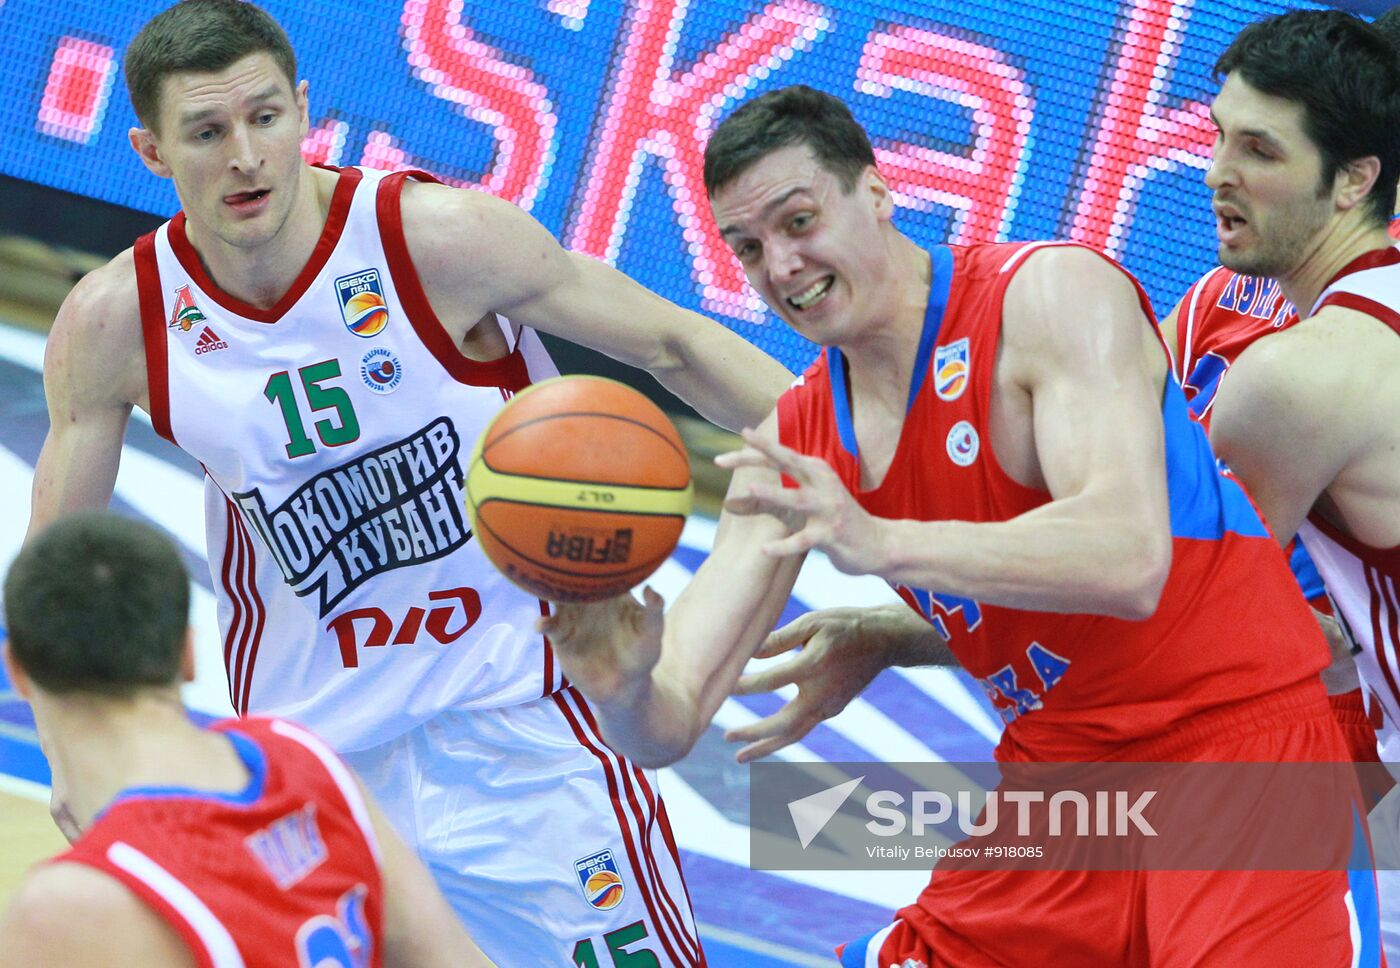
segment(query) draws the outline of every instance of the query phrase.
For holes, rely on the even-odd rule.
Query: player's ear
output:
[[[181,683],[194,682],[196,672],[194,648],[194,640],[193,629],[187,626],[183,640],[181,662]]]
[[[4,672],[21,698],[29,701],[32,690],[32,683],[28,675],[13,656],[10,642],[7,637],[0,646],[0,660],[3,664]]]
[[[294,88],[295,100],[299,114],[300,133],[303,139],[309,134],[309,100],[308,96],[309,84],[306,79],[302,79]]]
[[[140,127],[132,127],[128,133],[129,143],[145,165],[152,173],[162,178],[170,178],[172,174],[171,170],[162,157],[154,135],[150,130]]]
[[[883,177],[876,166],[868,164],[859,177],[858,189],[868,194],[873,204],[877,218],[882,221],[887,221],[892,218],[894,209],[894,200],[889,188]]]
[[[1375,185],[1380,172],[1380,162],[1377,156],[1369,156],[1348,162],[1339,169],[1334,184],[1334,194],[1337,206],[1344,210],[1348,210],[1362,203]]]

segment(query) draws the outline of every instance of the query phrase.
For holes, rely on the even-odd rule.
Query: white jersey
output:
[[[135,251],[153,425],[205,467],[208,550],[234,710],[288,718],[306,724],[344,752],[385,743],[447,708],[496,707],[532,701],[562,686],[546,643],[532,629],[543,605],[503,579],[472,538],[462,499],[464,465],[478,436],[514,391],[557,373],[534,332],[502,324],[513,348],[506,358],[481,364],[462,357],[430,307],[405,245],[398,201],[406,176],[351,168],[341,170],[323,234],[302,273],[274,308],[259,310],[217,289],[185,236],[183,213],[137,243]]]
[[[1377,732],[1383,759],[1400,761],[1400,546],[1381,550],[1360,543],[1314,512],[1298,531],[1318,568],[1347,635],[1357,649],[1355,660],[1370,703],[1380,702],[1385,723]],[[1363,312],[1386,324],[1400,337],[1400,250],[1392,248],[1369,253],[1348,265],[1321,293],[1310,315],[1327,306],[1339,306]]]

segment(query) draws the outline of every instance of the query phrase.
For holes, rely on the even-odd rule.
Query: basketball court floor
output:
[[[734,748],[722,740],[722,730],[771,714],[782,704],[779,695],[727,699],[706,736],[686,760],[662,772],[661,783],[685,862],[689,888],[711,965],[742,968],[832,964],[832,946],[886,924],[893,910],[912,900],[928,879],[922,872],[766,872],[749,870],[748,768],[733,763]],[[841,714],[777,756],[794,761],[986,761],[1000,731],[1000,722],[975,683],[958,669],[888,670]],[[158,436],[139,412],[128,430],[113,506],[120,512],[149,520],[167,530],[181,546],[194,579],[192,604],[200,674],[184,695],[194,717],[221,717],[229,713],[203,534],[201,472],[197,464]],[[0,322],[0,447],[0,579],[19,546],[28,521],[32,473],[47,426],[41,376],[43,336]],[[0,675],[0,905],[8,897],[24,868],[64,845],[46,814],[48,771],[38,747],[27,708]],[[816,555],[805,566],[783,622],[811,608],[889,602],[893,595],[881,581],[845,577]],[[714,522],[696,516],[687,527],[677,552],[650,583],[670,601],[705,558],[714,534]]]

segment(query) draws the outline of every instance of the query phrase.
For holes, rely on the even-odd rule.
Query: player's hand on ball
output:
[[[623,701],[648,679],[660,656],[664,621],[664,599],[648,586],[644,590],[641,604],[628,593],[595,603],[554,603],[550,614],[537,621],[537,629],[547,636],[566,678],[594,702],[607,703]]]
[[[769,659],[797,649],[791,659],[740,678],[734,691],[736,695],[751,695],[796,685],[798,693],[773,715],[725,733],[726,741],[746,744],[735,755],[740,763],[763,757],[800,740],[818,724],[840,713],[884,669],[893,665],[912,665],[943,660],[946,652],[931,627],[903,604],[866,608],[836,608],[807,613],[770,635],[754,656]]]
[[[773,556],[800,555],[814,548],[824,551],[836,567],[847,574],[879,574],[884,557],[880,531],[881,522],[858,505],[831,467],[818,458],[808,457],[748,429],[742,431],[745,448],[717,456],[714,463],[724,468],[765,467],[786,475],[797,483],[797,488],[785,488],[779,481],[751,484],[731,493],[725,502],[725,510],[742,515],[771,514],[786,524],[790,534],[764,546],[764,553]]]

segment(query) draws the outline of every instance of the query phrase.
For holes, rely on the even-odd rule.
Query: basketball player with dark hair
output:
[[[1300,536],[1316,563],[1349,644],[1374,717],[1382,761],[1400,761],[1400,425],[1400,256],[1388,231],[1400,169],[1400,53],[1394,44],[1395,16],[1368,30],[1344,14],[1285,15],[1250,26],[1241,34],[1215,65],[1224,82],[1212,110],[1219,132],[1207,183],[1214,192],[1221,264],[1231,271],[1271,279],[1298,310],[1298,322],[1245,348],[1221,379],[1212,411],[1211,440],[1218,454],[1246,484],[1281,543]],[[1387,952],[1400,956],[1400,886],[1394,872],[1400,835],[1393,794],[1373,816]]]
[[[115,965],[157,968],[318,965],[455,967],[491,965],[464,931],[426,873],[343,763],[315,736],[282,720],[229,720],[203,730],[188,720],[178,687],[193,676],[192,642],[187,622],[190,582],[174,545],[150,527],[107,512],[85,512],[58,522],[27,544],[5,577],[4,599],[9,635],[4,667],[31,709],[49,762],[70,776],[67,803],[84,833],[69,851],[29,872],[0,922],[0,959],[27,968],[93,968]]]
[[[186,0],[153,18],[131,44],[123,63],[139,123],[130,144],[152,174],[173,180],[183,212],[81,281],[58,312],[44,362],[51,427],[36,467],[31,531],[75,509],[106,505],[112,494],[124,428],[133,405],[205,468],[208,550],[234,711],[288,716],[317,731],[357,769],[487,953],[506,963],[555,964],[620,945],[671,966],[703,960],[655,776],[614,755],[597,737],[591,714],[532,625],[543,606],[501,578],[472,538],[461,495],[465,459],[481,430],[513,393],[556,372],[533,329],[547,330],[646,369],[703,414],[731,428],[759,420],[791,378],[781,366],[717,323],[669,304],[600,261],[567,252],[522,209],[482,192],[447,188],[421,173],[311,167],[300,156],[309,125],[308,90],[282,28],[259,8],[236,0]],[[590,891],[598,877],[619,884],[622,891]],[[58,797],[70,781],[58,771]]]
[[[1146,296],[1133,278],[1099,253],[1071,244],[1019,243],[921,248],[893,226],[893,199],[857,122],[837,99],[800,87],[769,92],[742,105],[716,129],[706,150],[706,182],[717,225],[768,306],[825,350],[740,451],[720,461],[735,470],[713,553],[664,618],[657,597],[564,608],[543,622],[571,680],[593,701],[606,739],[645,763],[670,763],[692,747],[779,615],[806,551],[819,547],[842,572],[879,575],[948,640],[949,650],[981,684],[1007,724],[996,753],[1002,762],[1338,762],[1347,754],[1317,674],[1329,662],[1326,645],[1278,547],[1237,483],[1220,470],[1169,371]],[[1380,949],[1371,871],[937,871],[921,896],[886,927],[845,947],[842,964],[1374,965]],[[835,128],[860,147],[854,179],[823,153]]]

